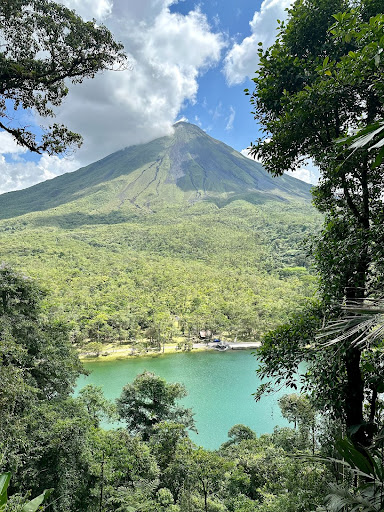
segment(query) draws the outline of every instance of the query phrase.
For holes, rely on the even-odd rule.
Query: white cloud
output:
[[[318,167],[309,159],[303,167],[299,168],[294,171],[290,171],[285,174],[287,174],[306,182],[315,185],[317,185],[320,176],[320,172]]]
[[[259,154],[254,155],[252,154],[251,153],[251,148],[249,147],[240,151],[240,153],[246,157],[251,159],[257,162],[262,164],[263,163],[261,159],[259,158]],[[270,141],[272,139],[268,138],[265,138],[264,141],[266,143]]]
[[[294,177],[310,184],[315,185],[318,183],[320,174],[319,169],[309,158],[305,166],[297,169],[294,171],[289,171],[284,174],[286,174]],[[249,147],[244,149],[239,152],[246,157],[259,163],[263,164],[263,163],[259,158],[258,160],[257,155],[255,159],[250,153]],[[267,142],[270,139],[266,139]]]
[[[4,193],[11,190],[19,190],[62,174],[79,168],[79,162],[72,158],[61,158],[44,154],[40,156],[38,162],[25,160],[28,150],[17,144],[12,136],[8,132],[0,131],[0,193]]]
[[[250,159],[256,161],[254,162],[262,163],[256,156],[256,158],[252,155],[250,153],[250,148],[246,148],[240,151],[240,153],[244,156]]]
[[[236,113],[235,109],[231,106],[230,107],[230,113],[227,119],[227,123],[225,129],[227,131],[229,131],[233,129],[233,125]]]
[[[67,158],[60,158],[56,156],[50,156],[43,153],[38,162],[27,161],[21,158],[16,162],[8,162],[4,156],[0,154],[0,173],[1,177],[0,184],[0,193],[4,193],[13,190],[18,190],[23,189],[38,183],[76,169],[80,167],[79,162],[73,159]]]
[[[127,2],[123,0],[114,0],[110,13],[105,21],[117,40],[123,41],[133,69],[121,71],[107,71],[84,83],[71,86],[68,98],[58,112],[58,120],[84,136],[84,147],[75,154],[84,164],[88,163],[129,145],[143,143],[172,132],[172,126],[186,101],[194,102],[198,88],[198,76],[219,60],[224,41],[222,35],[212,31],[204,14],[197,8],[185,15],[170,12],[169,7],[173,2],[169,0],[143,0],[139,2]],[[75,5],[78,0],[66,0],[67,4]],[[99,0],[98,7],[103,2]]]
[[[289,7],[294,2],[291,0],[263,0],[259,11],[256,11],[250,24],[251,31],[251,35],[247,37],[240,43],[235,43],[225,57],[224,72],[228,83],[231,85],[242,83],[247,77],[252,78],[255,74],[258,64],[258,43],[262,41],[264,49],[268,47],[274,42],[276,36],[277,20],[284,20],[287,16],[285,9]]]
[[[216,105],[215,109],[211,109],[208,111],[211,116],[212,114],[212,119],[215,121],[221,117],[223,116],[223,105],[221,101],[218,101],[220,102]]]
[[[290,171],[285,174],[287,174],[305,182],[312,184],[317,184],[318,179],[317,179],[309,169],[302,168],[295,171]]]
[[[225,43],[223,35],[212,30],[205,15],[197,8],[185,15],[171,13],[168,7],[178,0],[142,0],[138,1],[114,0],[60,0],[63,4],[77,12],[87,20],[94,18],[109,27],[116,40],[123,42],[132,68],[121,71],[106,71],[91,80],[85,80],[82,84],[70,85],[69,95],[57,112],[57,121],[67,125],[71,130],[81,133],[84,139],[83,147],[76,152],[76,160],[43,155],[37,163],[19,159],[25,150],[15,144],[8,135],[0,133],[0,192],[23,188],[97,160],[124,147],[149,141],[155,138],[172,133],[172,127],[185,103],[195,101],[199,75],[219,61]],[[13,163],[1,156],[8,153],[13,157]],[[44,124],[45,119],[38,119],[38,124]]]
[[[112,10],[113,2],[112,0],[61,0],[60,4],[61,3],[73,10],[82,17],[86,20],[91,20],[93,19],[102,20],[110,14]]]
[[[221,22],[219,15],[220,14],[215,14],[212,19],[214,25],[217,29],[220,26]]]
[[[2,131],[0,133],[0,154],[20,155],[27,152],[27,149],[17,144],[14,138],[8,132]]]

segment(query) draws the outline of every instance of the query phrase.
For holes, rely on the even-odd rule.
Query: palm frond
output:
[[[321,345],[325,347],[340,343],[350,339],[352,345],[361,347],[370,345],[375,341],[384,339],[384,299],[362,299],[350,302],[342,306],[344,316],[328,323],[319,333],[316,338],[319,340],[328,339]]]
[[[361,490],[359,493],[352,493],[349,489],[339,485],[334,484],[330,484],[330,492],[326,499],[327,506],[330,512],[341,512],[347,510],[350,512],[378,512],[382,510],[379,502],[373,501],[364,495]]]

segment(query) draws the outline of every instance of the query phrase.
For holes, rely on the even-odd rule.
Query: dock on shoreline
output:
[[[252,349],[260,348],[261,346],[261,342],[237,342],[233,343],[228,343],[228,344],[232,350]]]

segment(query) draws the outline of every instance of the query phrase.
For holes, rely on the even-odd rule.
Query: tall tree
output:
[[[51,154],[63,153],[70,145],[81,145],[81,136],[58,124],[42,128],[42,136],[24,126],[20,126],[20,118],[14,111],[20,109],[28,109],[45,118],[54,118],[53,107],[60,105],[68,92],[68,82],[79,83],[85,78],[92,77],[99,71],[116,65],[123,65],[125,58],[122,45],[114,41],[112,35],[104,25],[97,25],[95,21],[85,22],[71,10],[50,0],[7,0],[0,3],[0,128],[11,134],[19,144],[32,151],[40,153],[45,151]]]
[[[9,266],[1,265],[0,270],[0,343],[0,392],[0,449],[2,456],[0,463],[6,470],[16,470],[23,462],[28,441],[29,415],[32,409],[42,403],[51,403],[68,397],[82,368],[76,353],[70,343],[68,330],[66,326],[43,315],[41,309],[42,292],[32,280],[14,271]]]
[[[194,423],[191,410],[178,405],[178,401],[187,395],[185,388],[182,384],[176,383],[168,383],[160,377],[150,372],[144,372],[136,377],[132,383],[125,386],[120,397],[117,401],[117,405],[120,416],[126,423],[128,431],[134,434],[141,434],[144,441],[148,440],[154,431],[154,427],[161,422],[171,422],[181,424],[187,428],[194,429]]]
[[[256,88],[251,96],[255,118],[259,120],[270,140],[260,140],[251,148],[254,154],[258,153],[269,171],[277,176],[293,169],[310,156],[321,169],[321,181],[314,191],[314,203],[326,216],[324,228],[312,247],[320,277],[321,302],[331,317],[338,314],[340,302],[360,302],[379,288],[382,274],[382,229],[383,213],[381,197],[384,177],[381,164],[376,166],[373,152],[365,150],[354,152],[343,146],[335,145],[334,141],[382,118],[384,110],[383,63],[381,55],[384,44],[382,33],[383,22],[382,3],[375,0],[364,0],[354,3],[353,9],[345,0],[300,0],[290,9],[287,24],[282,24],[275,45],[264,51],[260,49],[260,69],[254,81]],[[364,347],[356,344],[356,339],[352,335],[336,348],[331,346],[326,353],[311,354],[313,372],[309,372],[317,398],[337,416],[342,418],[356,443],[369,444],[374,430],[373,415],[364,416],[363,406],[365,395],[371,400],[371,408],[375,408],[376,393],[364,372]],[[262,369],[263,375],[272,375],[286,368],[286,362],[281,358],[274,364],[267,354],[277,341],[272,333],[264,348],[266,365]],[[306,335],[297,337],[290,348],[302,358],[308,340]],[[332,371],[333,383],[320,364],[325,358],[327,371]],[[291,340],[294,329],[291,323],[285,329]],[[294,325],[299,325],[297,336],[302,329],[303,317]],[[281,330],[276,334],[281,338],[285,335]]]

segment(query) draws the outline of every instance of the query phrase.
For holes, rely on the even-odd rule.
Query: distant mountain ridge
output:
[[[310,200],[310,186],[306,183],[289,176],[274,178],[265,171],[261,164],[251,160],[223,143],[212,138],[195,125],[181,122],[174,125],[174,135],[159,138],[146,144],[127,147],[81,169],[38,184],[25,190],[7,193],[0,196],[0,218],[14,217],[27,213],[59,208],[63,205],[77,211],[100,213],[131,209],[149,210],[169,206],[191,205],[200,201],[211,201],[220,206],[238,199],[244,199],[254,204],[263,203],[268,200]]]

